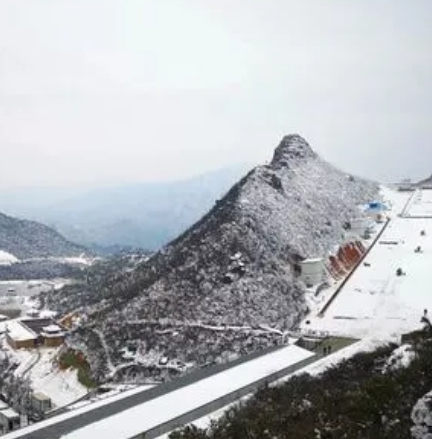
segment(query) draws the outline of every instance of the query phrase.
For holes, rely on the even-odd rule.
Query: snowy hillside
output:
[[[299,135],[285,136],[277,148],[270,165],[257,167],[232,188],[200,221],[149,260],[132,271],[110,277],[110,283],[91,285],[72,298],[61,295],[52,298],[57,306],[65,310],[87,305],[85,297],[99,298],[100,302],[86,311],[93,315],[88,326],[80,331],[79,340],[92,346],[91,358],[101,373],[106,373],[107,358],[115,365],[125,362],[120,351],[125,341],[134,346],[137,362],[143,363],[149,357],[175,359],[185,363],[206,363],[220,360],[226,354],[238,355],[275,342],[280,332],[296,325],[307,311],[303,285],[296,280],[295,264],[304,257],[323,256],[342,240],[346,223],[357,214],[357,205],[378,196],[378,185],[343,173],[320,158]],[[99,365],[102,358],[106,364]]]
[[[19,260],[13,255],[9,253],[2,250],[0,250],[0,265],[4,265],[8,266],[12,264],[17,263]]]
[[[83,261],[82,255],[86,252],[86,249],[67,240],[54,230],[40,223],[14,218],[0,213],[0,280],[29,279],[49,279],[59,277],[74,277],[80,273],[80,265]]]
[[[23,220],[8,216],[0,213],[0,249],[11,254],[20,259],[25,259],[39,257],[46,257],[77,256],[84,252],[83,248],[68,241],[54,230],[42,224],[32,221]]]

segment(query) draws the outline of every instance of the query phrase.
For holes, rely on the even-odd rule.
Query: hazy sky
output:
[[[270,159],[274,148],[284,134],[297,132],[305,137],[317,152],[348,171],[388,181],[405,176],[422,177],[432,173],[432,0],[44,0],[0,0],[0,187],[35,185],[80,185],[175,179],[240,162],[260,163]]]

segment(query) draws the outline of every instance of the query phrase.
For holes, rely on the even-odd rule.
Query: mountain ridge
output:
[[[108,284],[89,286],[87,292],[99,297],[99,302],[86,311],[90,313],[90,325],[82,330],[78,338],[81,344],[95,339],[91,334],[94,328],[104,335],[110,350],[109,355],[117,365],[123,363],[117,347],[122,343],[136,344],[144,358],[151,352],[195,364],[217,361],[227,353],[246,353],[275,342],[277,335],[255,336],[252,329],[263,325],[281,331],[293,328],[307,312],[304,286],[298,281],[294,265],[303,258],[323,255],[342,241],[345,223],[358,214],[358,204],[378,197],[379,188],[377,184],[344,173],[321,159],[299,135],[285,136],[277,148],[270,164],[256,167],[231,188],[224,197],[216,202],[213,208],[196,223],[144,263],[129,272],[120,274]],[[85,307],[85,301],[80,301],[78,292],[71,298],[64,294],[51,298],[53,305],[65,309]],[[88,353],[92,364],[103,375],[104,366],[100,364],[102,346]],[[176,333],[175,338],[159,334],[161,330]],[[208,328],[223,328],[224,337]],[[242,328],[236,332],[226,328]]]

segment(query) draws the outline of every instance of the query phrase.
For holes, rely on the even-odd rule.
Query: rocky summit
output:
[[[135,267],[89,283],[72,294],[66,289],[50,298],[52,306],[65,310],[76,308],[84,310],[89,317],[88,323],[75,334],[76,345],[85,346],[96,377],[101,378],[125,362],[124,347],[130,345],[134,356],[133,373],[157,378],[166,373],[166,366],[161,373],[157,358],[168,358],[177,364],[193,366],[220,361],[273,344],[283,331],[294,327],[307,311],[304,287],[295,276],[295,264],[303,258],[323,255],[342,240],[345,223],[357,214],[358,204],[378,197],[379,189],[377,184],[346,174],[320,158],[300,135],[290,135],[283,138],[269,165],[256,167],[243,178],[198,222],[147,261]],[[128,373],[126,365],[121,371]],[[179,374],[182,369],[173,367]],[[90,296],[92,305],[87,305]]]

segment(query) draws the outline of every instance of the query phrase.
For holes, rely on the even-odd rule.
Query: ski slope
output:
[[[302,325],[302,329],[308,331],[324,331],[329,333],[361,338],[375,336],[389,337],[416,329],[421,326],[420,320],[425,310],[432,310],[432,190],[423,190],[407,195],[386,193],[395,200],[390,223],[365,260],[368,265],[361,265],[353,274],[322,317],[316,313],[305,320]],[[403,217],[399,216],[404,195],[408,206]],[[397,276],[395,271],[401,267],[407,275]],[[422,252],[415,252],[416,246],[421,246]],[[421,236],[422,229],[426,232],[426,236]]]

